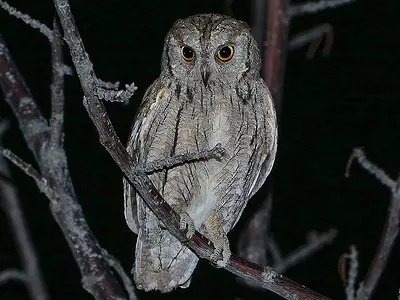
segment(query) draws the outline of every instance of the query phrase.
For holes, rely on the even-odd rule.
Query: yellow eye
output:
[[[182,46],[181,49],[181,54],[184,60],[188,62],[192,61],[195,57],[195,53],[193,49],[187,46]]]
[[[217,55],[220,60],[224,62],[226,62],[230,60],[233,56],[234,52],[234,47],[231,45],[227,45],[229,46],[225,46],[219,49]]]

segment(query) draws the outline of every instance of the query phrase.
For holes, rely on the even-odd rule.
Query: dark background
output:
[[[387,1],[361,1],[317,14],[294,18],[291,24],[291,35],[321,23],[330,23],[334,30],[334,43],[330,57],[324,58],[319,50],[313,60],[305,59],[306,47],[289,53],[287,57],[284,94],[277,161],[274,168],[275,201],[272,216],[272,231],[283,252],[287,253],[304,243],[308,230],[326,231],[330,228],[338,228],[339,234],[334,243],[286,273],[288,277],[334,299],[344,299],[343,287],[337,272],[337,261],[352,243],[356,245],[360,253],[359,279],[363,277],[376,249],[384,223],[390,195],[389,191],[354,163],[349,180],[344,177],[345,165],[354,146],[363,146],[369,158],[395,178],[400,170],[400,109],[398,85],[399,70],[398,39],[400,35],[399,6],[395,0]],[[125,142],[137,107],[146,89],[158,75],[164,36],[175,19],[193,14],[207,12],[224,12],[223,1],[163,1],[159,0],[147,1],[75,1],[70,2],[79,29],[98,76],[107,81],[134,82],[140,87],[128,106],[108,103],[110,117],[121,139]],[[74,185],[88,222],[103,247],[119,259],[127,272],[132,267],[135,238],[124,223],[121,174],[110,157],[99,143],[94,129],[82,105],[82,94],[76,77],[68,77],[66,81],[66,105],[65,144]],[[32,180],[13,167],[12,171],[32,237],[38,252],[46,283],[53,299],[93,299],[81,288],[79,271],[63,237],[48,208],[48,200],[38,190]],[[37,31],[8,15],[0,9],[0,30],[20,70],[45,116],[49,115],[51,72],[49,45],[45,37]],[[215,269],[202,260],[194,274],[190,288],[167,295],[138,292],[139,299],[234,299],[237,295],[247,299],[279,299],[270,292],[255,293],[237,284],[234,277],[226,271]],[[375,293],[375,299],[397,299],[399,287],[400,244],[398,240]],[[11,120],[11,127],[4,139],[4,144],[32,164],[33,160],[22,138],[16,121],[0,94],[0,118]],[[19,260],[5,214],[0,212],[0,270],[20,266]],[[10,0],[10,4],[51,26],[54,10],[50,1]],[[8,283],[0,287],[0,299],[28,299],[22,283]],[[236,0],[233,9],[237,18],[250,21],[250,1]],[[245,223],[243,219],[229,235],[234,253],[239,232]],[[263,188],[245,212],[248,216],[266,192]]]

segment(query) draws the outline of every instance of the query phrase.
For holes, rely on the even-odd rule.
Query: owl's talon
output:
[[[229,261],[231,254],[230,248],[229,247],[229,243],[226,238],[226,242],[225,240],[222,242],[218,243],[214,243],[214,249],[213,253],[210,258],[212,262],[212,263],[216,264],[217,267],[222,268],[226,267]],[[222,256],[222,259],[219,258]]]
[[[186,237],[189,241],[193,236],[195,232],[195,229],[194,222],[191,218],[188,213],[184,212],[182,213],[180,213],[180,229],[182,230],[187,229],[186,236]]]

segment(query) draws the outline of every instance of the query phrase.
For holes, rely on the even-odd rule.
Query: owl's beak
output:
[[[210,75],[210,71],[206,68],[203,68],[201,72],[201,74],[204,86],[207,87]]]

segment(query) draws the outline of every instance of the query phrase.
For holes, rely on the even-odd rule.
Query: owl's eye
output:
[[[231,45],[227,45],[229,46],[225,46],[219,49],[217,53],[218,58],[222,61],[225,62],[229,61],[233,56],[234,52],[234,47]]]
[[[187,46],[182,46],[181,49],[181,54],[184,60],[188,62],[192,61],[194,59],[195,55],[195,53],[193,49]]]

